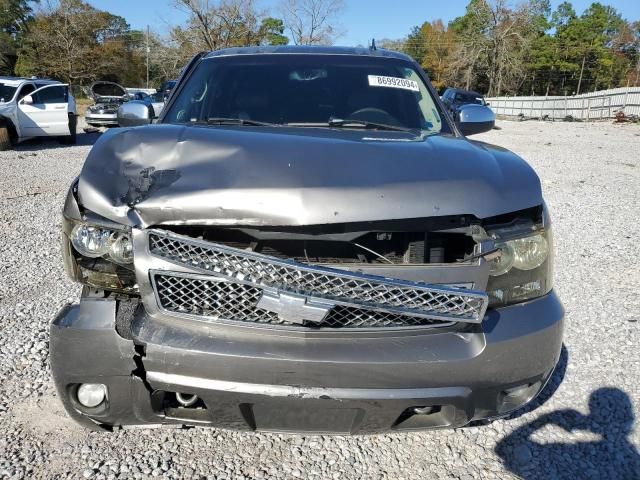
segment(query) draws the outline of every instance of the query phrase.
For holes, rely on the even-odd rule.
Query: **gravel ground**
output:
[[[407,478],[640,478],[640,433],[634,419],[640,412],[640,358],[638,339],[640,328],[640,263],[637,246],[640,235],[640,127],[627,125],[524,122],[499,122],[500,129],[476,137],[511,149],[530,161],[541,177],[546,199],[553,215],[557,250],[555,283],[567,310],[567,326],[562,361],[546,391],[532,407],[486,426],[452,430],[364,437],[336,437],[238,433],[211,429],[122,431],[111,434],[88,433],[68,419],[57,399],[48,368],[48,323],[64,303],[78,300],[80,287],[65,278],[58,244],[60,211],[67,187],[79,169],[96,135],[81,135],[79,146],[63,147],[51,142],[25,144],[14,151],[0,152],[0,430],[0,477],[21,478],[143,478],[151,476],[229,478]]]

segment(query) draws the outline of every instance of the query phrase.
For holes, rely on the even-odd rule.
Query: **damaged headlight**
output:
[[[123,264],[129,264],[133,262],[133,252],[130,234],[119,231],[111,230],[103,227],[85,224],[78,224],[71,230],[71,241],[73,246],[77,252],[86,257],[93,258],[107,256],[115,262]]]
[[[532,227],[524,231],[512,228],[498,229],[488,232],[495,242],[495,247],[500,249],[500,256],[490,262],[490,275],[487,287],[491,307],[504,306],[532,299],[546,294],[552,289],[553,263],[553,244],[552,233],[549,225],[544,227],[538,226]]]
[[[112,227],[86,222],[76,222],[65,218],[63,228],[63,248],[66,268],[69,274],[74,280],[91,287],[115,291],[136,292],[137,288],[133,263],[133,246],[130,228],[116,226]]]

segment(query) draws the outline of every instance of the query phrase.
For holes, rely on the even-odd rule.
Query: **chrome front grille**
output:
[[[160,307],[168,311],[239,321],[289,324],[278,318],[277,314],[258,309],[256,305],[264,291],[288,293],[330,302],[332,307],[320,327],[354,327],[365,328],[430,325],[455,322],[480,323],[487,307],[487,295],[483,292],[404,281],[284,260],[205,241],[152,229],[148,234],[148,248],[151,255],[178,265],[194,274],[183,274],[169,283],[167,272],[163,272],[163,281],[156,280],[154,286]]]
[[[258,288],[222,280],[208,279],[178,274],[154,273],[152,278],[158,301],[162,309],[175,313],[205,317],[215,320],[226,320],[242,322],[317,328],[367,328],[421,326],[443,326],[449,323],[422,318],[338,305],[333,308],[320,324],[292,324],[279,318],[276,313],[261,309],[257,305],[263,292]]]

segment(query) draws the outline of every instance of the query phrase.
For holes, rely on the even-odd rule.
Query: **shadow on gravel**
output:
[[[640,478],[640,455],[628,437],[633,428],[634,419],[632,403],[628,395],[618,388],[601,388],[591,393],[589,400],[589,414],[585,415],[573,409],[558,410],[545,415],[517,429],[498,443],[495,449],[496,453],[500,456],[508,470],[525,479],[556,479],[560,478],[587,479],[615,479],[628,480]],[[544,442],[536,440],[543,437],[542,429],[547,430]],[[573,440],[569,438],[580,431],[580,438]],[[585,440],[585,435],[592,438]],[[549,433],[550,428],[556,431]]]
[[[28,152],[35,151],[39,151],[62,148],[67,148],[75,145],[67,145],[60,143],[57,139],[49,138],[35,138],[33,139],[27,140],[17,145],[15,150]],[[94,144],[100,136],[100,133],[90,133],[78,132],[76,146],[90,146]]]

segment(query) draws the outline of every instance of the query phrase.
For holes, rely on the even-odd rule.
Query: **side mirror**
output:
[[[457,125],[460,131],[466,136],[472,135],[489,131],[495,126],[495,114],[490,108],[480,105],[470,104],[468,105],[463,105],[459,110],[459,118]]]
[[[22,99],[21,103],[27,105],[33,105],[34,103],[33,97],[31,95],[27,95]]]
[[[142,102],[138,101],[131,101],[122,104],[118,109],[117,116],[118,123],[120,127],[132,127],[146,125],[151,123],[152,117],[149,106]]]

